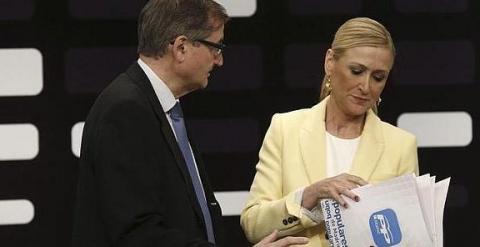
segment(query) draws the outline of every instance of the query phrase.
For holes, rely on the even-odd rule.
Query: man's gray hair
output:
[[[214,26],[214,24],[225,24],[228,20],[228,16],[225,11],[224,7],[212,0],[149,0],[139,15],[138,24],[138,44],[137,53],[149,57],[161,57],[165,54],[167,46],[180,35],[186,35],[190,40],[201,39],[206,39],[213,32],[218,29],[220,25]]]

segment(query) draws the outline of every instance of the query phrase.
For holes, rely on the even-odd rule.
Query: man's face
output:
[[[223,57],[222,52],[218,53],[218,49],[208,44],[207,42],[217,43],[222,43],[224,36],[224,26],[223,24],[207,38],[205,40],[206,42],[191,41],[190,46],[190,51],[185,63],[186,72],[184,75],[185,82],[188,83],[190,88],[194,90],[206,87],[208,83],[208,79],[212,70],[216,66],[223,66]]]

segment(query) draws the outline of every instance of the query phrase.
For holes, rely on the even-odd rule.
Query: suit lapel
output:
[[[326,176],[326,164],[325,119],[326,99],[319,104],[311,108],[311,112],[301,127],[299,140],[302,157],[310,184],[325,178]]]
[[[379,118],[375,114],[372,110],[369,110],[366,119],[360,142],[350,171],[351,174],[359,176],[368,181],[373,172],[376,167],[381,156],[384,150],[384,140]]]
[[[129,77],[139,86],[146,95],[160,123],[162,132],[174,157],[176,161],[176,164],[183,176],[184,181],[187,185],[189,197],[196,213],[199,218],[203,219],[203,215],[199,204],[196,198],[191,179],[186,166],[185,161],[182,154],[172,130],[161,105],[150,82],[148,78],[136,61],[126,72]],[[202,224],[205,221],[201,220]]]

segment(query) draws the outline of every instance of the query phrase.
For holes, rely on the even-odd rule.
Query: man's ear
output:
[[[171,53],[172,51],[172,57],[176,60],[182,62],[185,60],[185,55],[189,47],[187,45],[188,39],[186,36],[182,35],[177,37],[170,43],[170,45],[172,48]]]
[[[334,53],[332,49],[328,49],[325,56],[325,61],[324,65],[325,75],[331,75],[333,70],[333,67],[335,62]]]

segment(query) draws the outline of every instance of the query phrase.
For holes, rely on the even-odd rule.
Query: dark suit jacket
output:
[[[195,195],[185,162],[161,105],[147,77],[136,62],[126,72],[119,75],[98,97],[87,118],[83,132],[72,242],[73,247],[90,247],[123,246],[141,247],[146,246],[212,246],[208,243],[202,214]],[[193,149],[212,217],[217,243],[222,242],[220,230],[221,211],[210,186],[199,154],[192,143]]]

